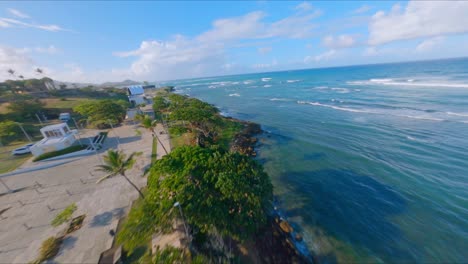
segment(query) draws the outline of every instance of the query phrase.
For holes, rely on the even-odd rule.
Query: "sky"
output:
[[[419,60],[468,56],[468,1],[313,1],[309,2],[279,1],[244,1],[230,2],[224,1],[122,2],[58,1],[54,2],[0,1],[0,80],[14,79],[21,75],[26,78],[47,76],[60,81],[96,83],[129,79],[140,81],[157,81],[258,72]],[[15,70],[15,77],[7,73],[8,69]],[[44,71],[42,75],[35,72],[38,67]]]

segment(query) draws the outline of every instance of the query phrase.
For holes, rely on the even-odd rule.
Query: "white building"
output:
[[[71,130],[66,123],[57,124],[46,126],[40,129],[40,131],[44,138],[40,141],[36,143],[30,148],[31,152],[34,156],[38,156],[44,153],[61,150],[70,146],[76,141],[75,134],[78,132],[75,130]]]
[[[144,90],[142,85],[132,85],[134,86],[129,86],[128,85],[127,90],[129,101],[133,106],[136,106],[141,104],[145,104],[147,103],[144,97],[145,97]]]

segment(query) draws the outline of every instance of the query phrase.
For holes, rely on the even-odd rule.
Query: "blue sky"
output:
[[[38,67],[44,69],[46,75],[58,80],[77,82],[102,82],[128,79],[153,81],[255,72],[401,61],[468,56],[468,1],[441,1],[437,2],[411,1],[407,2],[371,1],[276,2],[258,1],[223,2],[86,2],[0,2],[0,80],[11,78],[6,72],[10,68],[27,77],[37,76],[33,70]]]

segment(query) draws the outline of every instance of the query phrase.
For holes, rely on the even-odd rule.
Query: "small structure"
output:
[[[57,124],[46,126],[40,129],[40,131],[44,138],[30,147],[31,152],[34,156],[38,156],[44,153],[61,150],[70,146],[76,141],[75,134],[78,132],[75,130],[71,130],[66,123]]]
[[[129,101],[133,106],[136,106],[142,104],[146,104],[145,96],[143,86],[141,85],[132,85],[134,86],[129,86],[128,85],[127,90]]]

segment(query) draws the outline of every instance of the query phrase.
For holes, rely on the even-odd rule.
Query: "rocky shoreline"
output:
[[[275,207],[268,219],[268,222],[263,229],[259,230],[258,234],[256,235],[252,250],[255,251],[255,262],[266,263],[314,263],[312,256],[300,251],[297,245],[303,241],[302,236],[296,232],[289,222],[282,217]],[[230,148],[231,151],[235,151],[253,157],[257,156],[256,148],[258,141],[257,136],[264,132],[259,124],[235,119],[244,125],[244,129],[235,136]]]

